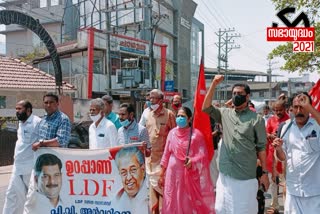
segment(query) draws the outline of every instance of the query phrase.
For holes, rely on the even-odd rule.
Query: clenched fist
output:
[[[217,85],[221,83],[224,79],[224,75],[215,75],[215,76],[213,80]]]

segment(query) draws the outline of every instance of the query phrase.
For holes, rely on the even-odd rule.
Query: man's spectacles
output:
[[[136,175],[138,169],[142,167],[133,167],[129,169],[129,172],[131,176]],[[122,177],[127,177],[128,175],[128,170],[123,169],[122,171],[121,169],[121,173],[120,173]]]

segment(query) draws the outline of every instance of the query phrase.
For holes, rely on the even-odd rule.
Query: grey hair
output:
[[[92,100],[91,99],[90,105],[97,106],[99,108],[101,109],[99,110],[103,110],[105,105],[102,99],[101,98],[97,98]]]
[[[163,99],[164,97],[164,95],[162,91],[158,89],[154,89],[150,91],[150,94],[153,93],[158,95],[158,98]]]
[[[145,162],[144,158],[144,154],[136,147],[131,146],[129,147],[124,147],[118,151],[115,157],[116,164],[119,169],[119,161],[124,157],[131,157],[135,155],[138,161],[140,166],[144,164]]]

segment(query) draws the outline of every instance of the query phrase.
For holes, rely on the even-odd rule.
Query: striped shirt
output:
[[[121,127],[118,131],[119,144],[128,144],[136,142],[143,142],[143,141],[147,143],[147,148],[151,148],[149,137],[147,129],[143,126],[139,124],[134,120],[128,127]]]
[[[44,140],[48,140],[56,138],[61,147],[66,147],[69,141],[71,133],[71,124],[69,119],[67,115],[66,115],[60,111],[56,111],[56,112],[50,115],[45,115],[42,119],[39,124],[38,135],[38,140],[42,139]]]

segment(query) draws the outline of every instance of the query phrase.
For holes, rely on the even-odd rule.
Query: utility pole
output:
[[[154,87],[154,68],[153,64],[154,54],[153,50],[154,38],[153,36],[154,32],[153,20],[152,9],[153,7],[152,0],[150,0],[149,5],[149,15],[150,21],[149,19],[150,25],[150,32],[149,49],[149,80],[151,84],[150,85],[153,90]]]
[[[221,48],[222,44],[221,43],[221,39],[225,32],[226,31],[221,31],[221,29],[220,27],[218,33],[219,34],[215,33],[218,37],[218,43],[215,43],[218,48],[218,65],[217,67],[219,75],[220,73],[221,65],[220,61],[221,57]]]
[[[267,80],[269,84],[269,103],[271,102],[272,96],[272,65],[276,64],[278,62],[272,62],[270,59],[267,65],[268,65],[267,74],[268,74],[268,78]]]
[[[110,39],[111,25],[111,17],[110,15],[111,13],[109,9],[109,0],[106,0],[106,36],[106,43],[107,41],[106,48],[106,64],[108,80],[108,88],[110,91],[110,96],[112,92],[112,90],[110,89],[112,89],[111,72],[112,74],[111,57]]]
[[[168,14],[161,14],[160,5],[161,7],[161,1],[158,1],[158,15],[152,15],[153,11],[152,9],[153,7],[153,0],[150,0],[149,5],[149,9],[150,21],[149,19],[150,25],[149,27],[150,31],[149,50],[149,76],[151,84],[151,88],[154,88],[155,77],[155,73],[156,73],[153,61],[154,61],[154,49],[153,51],[154,42],[158,27],[160,22],[163,18],[167,18],[169,17]]]
[[[240,34],[228,34],[235,31],[235,28],[232,29],[228,28],[230,29],[219,30],[218,34],[216,33],[218,37],[218,45],[216,42],[216,44],[218,48],[218,72],[220,75],[221,71],[221,61],[225,62],[224,67],[224,72],[225,76],[224,81],[225,81],[224,92],[224,99],[226,102],[227,98],[228,78],[228,72],[227,74],[228,68],[228,53],[233,49],[238,49],[241,47],[238,45],[234,45],[234,40],[232,40],[233,38],[240,37]],[[220,54],[223,50],[224,54]]]

